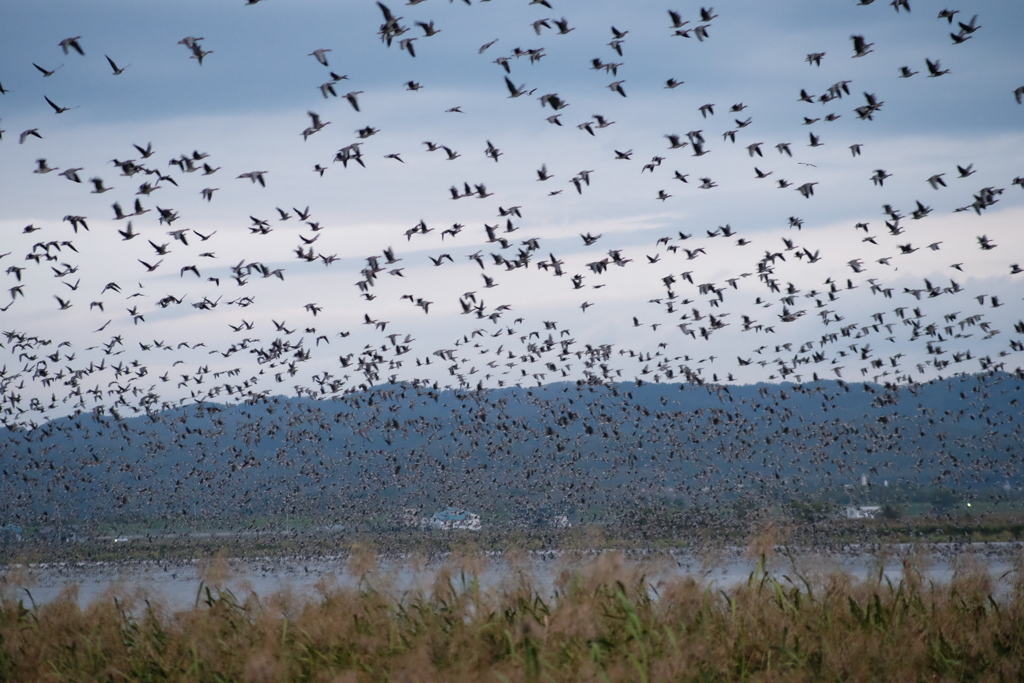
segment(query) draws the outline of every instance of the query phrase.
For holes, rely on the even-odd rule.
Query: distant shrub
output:
[[[893,520],[893,521],[902,519],[904,515],[904,511],[902,506],[894,504],[884,504],[879,512],[881,518],[888,520]]]

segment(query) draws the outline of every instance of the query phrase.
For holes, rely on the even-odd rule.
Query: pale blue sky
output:
[[[553,0],[551,9],[525,1],[387,3],[409,30],[388,49],[376,34],[383,17],[375,2],[264,2],[242,3],[38,2],[6,9],[0,40],[0,172],[3,188],[0,307],[10,303],[8,290],[21,284],[24,294],[0,315],[3,329],[70,343],[76,360],[51,364],[71,370],[103,356],[103,344],[120,334],[126,342],[123,357],[151,370],[134,385],[174,400],[198,388],[156,379],[174,366],[176,374],[238,370],[272,393],[288,393],[328,371],[354,387],[365,379],[337,359],[373,347],[381,352],[380,377],[491,385],[582,377],[584,359],[531,353],[521,339],[555,321],[574,352],[589,344],[661,354],[662,366],[745,382],[781,378],[799,347],[845,325],[895,321],[898,306],[921,307],[921,324],[957,327],[941,339],[949,354],[972,350],[973,360],[935,369],[927,341],[905,323],[852,340],[851,359],[826,345],[827,358],[800,374],[851,379],[912,379],[979,370],[979,355],[1018,368],[1021,356],[1012,345],[1024,281],[1010,266],[1024,260],[1024,192],[1011,181],[1024,173],[1024,112],[1012,92],[1024,83],[1021,3],[972,1],[955,18],[982,27],[957,46],[936,6],[913,1],[910,15],[882,2],[718,2],[705,41],[671,35],[668,8],[699,26],[699,5]],[[243,337],[228,326],[253,321],[252,349],[283,338],[313,352],[279,383],[247,352],[218,355]],[[140,201],[150,212],[130,219],[141,237],[123,242],[110,204],[131,212],[139,184],[156,176],[121,177],[110,159],[131,160],[176,179]],[[405,277],[381,272],[369,301],[356,288],[367,259],[392,246]],[[498,207],[521,206],[507,250],[487,241],[484,224],[506,226]],[[231,282],[230,267],[242,261],[284,269],[285,282],[252,274],[243,288]],[[540,60],[510,57],[511,80],[534,94],[510,99],[498,59],[517,49],[544,49]],[[217,174],[183,173],[167,161],[192,150],[206,151]],[[79,253],[62,251],[56,261],[24,261],[37,242],[72,240]],[[781,292],[772,292],[753,275],[765,251],[787,254],[774,268]],[[361,141],[365,168],[331,162],[368,125],[380,132]],[[665,135],[702,130],[709,154],[669,148]],[[906,358],[885,377],[859,351],[865,344]],[[453,375],[433,355],[478,330]],[[359,113],[342,97],[324,99],[318,87],[332,72],[349,77],[334,85],[339,95],[358,90]],[[985,186],[1004,190],[982,215],[959,211]],[[539,243],[525,269],[497,265],[490,253],[514,260],[528,237]],[[611,364],[627,380],[660,363],[616,356]],[[498,321],[462,314],[459,297],[472,290]],[[824,104],[797,101],[802,88],[816,97],[846,80],[851,94]],[[536,98],[549,92],[569,101],[556,127]],[[448,187],[484,183],[493,196],[451,201]],[[304,236],[318,254],[338,256],[334,264],[303,262],[293,252]],[[587,267],[611,250],[633,261],[597,275]],[[206,344],[199,352],[146,350],[153,340]],[[7,364],[28,379],[26,394],[51,395],[12,354]],[[885,103],[870,122],[856,117],[866,91]],[[308,207],[321,232],[275,210]],[[920,299],[903,289],[948,288],[952,277],[963,290]],[[706,328],[709,312],[728,324],[703,339],[680,330]],[[902,212],[902,235],[888,234],[884,203]],[[207,55],[201,67],[180,39],[196,35]],[[303,142],[309,109],[330,123]],[[577,127],[597,114],[615,123],[590,135]],[[76,236],[62,217],[86,215],[91,231]],[[58,42],[77,35],[86,56],[63,54]],[[562,278],[536,266],[552,255],[564,262]],[[626,31],[621,58],[610,48],[611,26]],[[853,59],[854,34],[874,44],[872,53]],[[765,367],[736,363],[764,345]],[[928,79],[925,59],[937,60],[951,73]],[[180,214],[171,228],[158,223],[157,206]],[[580,195],[569,180],[582,170],[594,171]],[[617,75],[590,68],[593,58],[620,64]],[[424,140],[448,145],[459,158],[425,150]],[[266,189],[235,176],[266,170]],[[271,234],[253,235],[250,216],[269,221]],[[829,278],[845,288],[848,277],[857,288],[828,297]],[[738,235],[709,238],[705,233],[727,223]],[[742,315],[776,331],[743,331]],[[414,336],[405,354],[386,335]],[[933,210],[925,219],[911,220],[918,199]],[[132,145],[153,142],[154,156],[143,160]],[[414,22],[433,20],[441,32],[429,37]],[[488,140],[503,152],[497,164],[483,154]],[[170,229],[189,230],[187,247],[167,234]],[[880,188],[870,178],[878,168],[892,174]],[[57,174],[80,166],[81,185]],[[958,324],[976,313],[987,331]],[[574,30],[560,36],[553,20],[564,17]],[[308,54],[329,48],[327,69]],[[405,237],[421,219],[434,231]],[[157,256],[148,241],[170,244],[168,255]],[[34,128],[44,137],[19,143],[21,132]],[[811,52],[825,52],[820,68],[804,61]],[[366,317],[390,323],[383,332],[364,324]],[[93,195],[92,176],[114,189]],[[584,246],[580,233],[602,234],[594,246]],[[795,191],[803,183],[816,183],[810,199]],[[871,291],[871,284],[894,290],[892,300]],[[947,185],[934,191],[926,180],[936,173]],[[671,276],[676,300],[667,299],[663,278]],[[58,171],[33,174],[39,158]],[[248,295],[256,300],[249,308],[227,303]],[[782,300],[788,282],[798,291],[791,304]],[[398,46],[414,36],[415,59]],[[698,289],[702,283],[724,290],[721,298]],[[110,378],[96,373],[84,381],[104,386]],[[441,236],[455,222],[466,227],[456,236]],[[957,167],[972,164],[975,174],[960,179]],[[655,155],[665,159],[651,171],[641,170]],[[105,54],[126,70],[113,76]],[[804,246],[821,260],[796,259]],[[43,96],[70,110],[56,115]],[[165,259],[152,274],[139,264]],[[663,87],[669,77],[686,82],[674,90]],[[632,160],[616,160],[615,151],[633,150]],[[203,188],[217,188],[210,203],[200,197]],[[627,98],[607,87],[621,79]],[[783,309],[805,313],[785,323]],[[32,63],[57,71],[45,79]],[[901,65],[920,73],[899,79]],[[791,142],[792,159],[775,150]],[[484,270],[467,257],[479,250]],[[763,158],[746,150],[761,141]],[[537,181],[542,164],[554,177]],[[982,234],[997,248],[978,248]],[[158,306],[170,294],[183,303]],[[684,248],[706,251],[688,260]],[[432,301],[427,315],[414,301]],[[454,262],[430,263],[446,252]],[[824,146],[807,146],[813,132]]]

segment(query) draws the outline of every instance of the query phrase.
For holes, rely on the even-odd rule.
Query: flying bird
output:
[[[33,62],[33,66],[43,74],[43,77],[49,77],[53,75],[56,71],[63,67],[63,63],[59,66],[52,70],[46,69]]]
[[[872,49],[874,43],[869,43],[864,39],[863,35],[854,35],[850,37],[853,41],[854,57],[862,57],[874,51]]]
[[[79,42],[82,36],[74,36],[76,37],[66,38],[60,41],[59,45],[62,49],[65,55],[69,54],[69,49],[72,49],[84,57],[84,52]]]
[[[49,105],[53,108],[56,114],[60,114],[70,110],[78,107],[63,107],[59,106],[52,101],[49,97],[45,96],[43,97]]]
[[[316,49],[308,55],[315,57],[316,60],[325,67],[330,65],[329,64],[325,53],[331,52],[331,49],[327,48],[323,48],[319,49]]]
[[[124,66],[126,67],[118,67],[111,57],[104,55],[107,61],[113,72],[113,75],[121,75],[124,71],[129,65]]]

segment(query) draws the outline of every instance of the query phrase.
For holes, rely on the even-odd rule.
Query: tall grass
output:
[[[16,577],[9,577],[0,606],[0,681],[83,680],[122,681],[475,681],[1020,680],[1024,677],[1024,582],[1016,570],[995,597],[996,583],[983,564],[959,559],[951,583],[939,586],[927,581],[917,558],[909,556],[897,581],[879,573],[862,582],[840,572],[802,570],[797,563],[772,559],[768,550],[745,582],[729,587],[691,577],[656,579],[658,567],[643,568],[613,553],[601,554],[588,565],[562,570],[553,591],[539,589],[525,562],[516,564],[500,583],[485,589],[478,580],[486,560],[480,555],[463,555],[435,575],[432,586],[398,593],[377,569],[373,553],[357,553],[349,569],[362,577],[356,586],[342,587],[330,579],[320,580],[315,598],[284,591],[265,597],[232,589],[224,561],[206,567],[193,607],[175,613],[138,590],[117,589],[81,608],[73,587],[46,605],[35,605]]]

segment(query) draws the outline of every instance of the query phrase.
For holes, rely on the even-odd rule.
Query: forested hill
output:
[[[999,373],[955,378],[902,388],[837,381],[800,385],[702,386],[683,384],[552,385],[471,392],[442,391],[391,384],[335,400],[275,397],[259,404],[227,406],[207,403],[131,418],[100,412],[58,419],[32,431],[7,430],[0,439],[4,477],[0,497],[4,519],[25,521],[55,514],[78,518],[131,514],[185,517],[199,510],[208,515],[261,514],[289,511],[316,512],[331,520],[358,514],[391,515],[405,507],[459,505],[515,516],[537,509],[600,510],[654,498],[689,499],[746,492],[775,499],[810,490],[836,489],[867,476],[872,483],[972,488],[1020,482],[1022,378]]]

